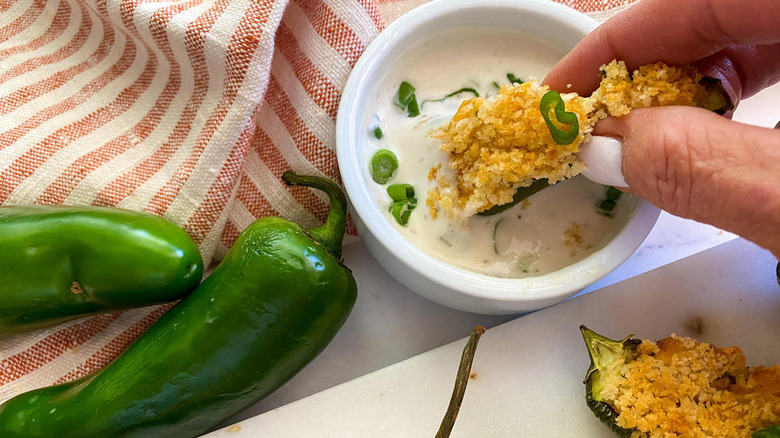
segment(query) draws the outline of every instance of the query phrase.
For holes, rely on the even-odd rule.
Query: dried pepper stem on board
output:
[[[452,430],[460,408],[471,373],[472,365],[478,343],[480,338],[485,331],[485,326],[476,326],[473,331],[466,345],[462,354],[454,388],[447,411],[435,436],[437,438],[448,438]]]

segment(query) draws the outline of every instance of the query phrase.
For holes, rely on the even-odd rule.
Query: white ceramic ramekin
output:
[[[417,293],[443,305],[470,312],[493,314],[517,313],[539,309],[564,300],[613,270],[628,258],[644,240],[658,218],[659,210],[647,202],[640,202],[627,224],[611,242],[582,261],[546,275],[520,279],[495,278],[454,267],[425,253],[396,230],[369,192],[365,169],[370,159],[365,146],[369,144],[369,129],[373,115],[367,105],[377,78],[393,68],[395,60],[416,43],[427,36],[445,29],[460,26],[486,26],[510,28],[543,37],[562,48],[571,48],[598,24],[592,19],[570,8],[545,0],[438,0],[419,7],[395,21],[369,46],[352,71],[343,93],[337,119],[337,153],[340,170],[358,229],[368,249],[380,264],[396,279]]]

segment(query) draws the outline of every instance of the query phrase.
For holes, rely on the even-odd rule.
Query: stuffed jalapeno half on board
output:
[[[580,326],[591,361],[585,380],[587,405],[597,417],[621,437],[676,437],[680,436],[703,437],[772,437],[772,425],[780,423],[780,366],[764,366],[746,367],[745,357],[739,347],[720,348],[690,338],[673,335],[656,342],[628,337],[622,340],[612,340]]]

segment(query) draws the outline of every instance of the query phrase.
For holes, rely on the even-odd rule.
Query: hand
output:
[[[594,133],[621,138],[623,142],[623,172],[631,191],[672,214],[705,222],[741,235],[771,250],[776,256],[780,256],[780,131],[741,124],[702,109],[687,107],[664,107],[634,110],[627,116],[605,120],[596,125]],[[552,70],[545,80],[554,90],[588,95],[597,87],[599,66],[614,59],[624,60],[630,69],[660,60],[670,64],[694,63],[704,75],[720,78],[735,103],[780,80],[780,1],[773,0],[644,0],[606,22],[585,38]]]

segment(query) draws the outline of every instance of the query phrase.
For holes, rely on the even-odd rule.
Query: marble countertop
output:
[[[379,266],[361,242],[345,246],[344,257],[347,265],[351,267],[358,283],[359,295],[356,305],[346,324],[326,350],[292,380],[265,399],[228,421],[225,425],[260,414],[342,383],[467,336],[476,324],[492,327],[522,315],[489,316],[466,313],[447,308],[422,298],[396,281]],[[628,260],[610,274],[579,293],[584,294],[640,274],[728,241],[737,237],[732,234],[707,225],[673,216],[663,212],[654,228],[640,247]],[[780,83],[742,102],[734,116],[734,120],[761,126],[774,127],[780,118]]]
[[[583,400],[583,379],[588,363],[586,350],[577,326],[583,323],[608,336],[623,336],[631,332],[642,338],[658,339],[674,333],[722,346],[739,345],[750,365],[780,363],[780,294],[774,273],[775,259],[770,253],[742,239],[735,239],[685,259],[490,329],[480,340],[472,372],[477,375],[470,381],[451,437],[532,438],[567,437],[612,438],[614,434],[590,412]],[[466,341],[462,338],[451,343],[210,434],[207,438],[244,438],[266,436],[296,438],[431,437],[437,429],[448,404],[458,363]]]

